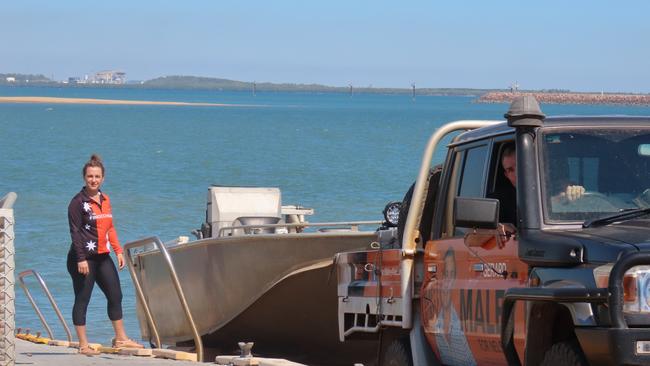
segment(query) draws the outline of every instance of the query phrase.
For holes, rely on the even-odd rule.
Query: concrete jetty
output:
[[[180,361],[149,357],[126,356],[115,354],[103,354],[91,357],[79,355],[76,348],[65,347],[61,346],[52,346],[34,343],[16,338],[16,365],[30,365],[39,366],[62,365],[71,366],[94,365],[110,366],[155,365],[173,365],[178,366],[182,364],[187,365],[187,361]]]

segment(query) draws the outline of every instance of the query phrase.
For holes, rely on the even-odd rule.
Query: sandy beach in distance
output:
[[[39,96],[18,96],[8,97],[0,97],[0,103],[33,103],[56,104],[84,104],[107,105],[160,105],[183,106],[209,106],[218,107],[241,106],[246,106],[250,107],[251,105],[228,104],[212,103],[172,102],[174,101],[149,101],[127,100],[98,99],[82,98],[41,97]]]

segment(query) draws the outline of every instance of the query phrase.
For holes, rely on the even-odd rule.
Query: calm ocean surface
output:
[[[81,168],[92,152],[104,158],[107,171],[103,189],[112,199],[115,223],[122,243],[154,234],[167,241],[198,228],[205,217],[206,190],[210,184],[229,185],[276,186],[282,188],[283,204],[298,204],[316,209],[312,221],[380,220],[385,202],[400,200],[416,176],[424,145],[432,132],[444,122],[461,119],[501,119],[508,106],[504,104],[475,104],[472,97],[418,97],[413,101],[409,96],[276,93],[246,93],[211,91],[67,88],[22,88],[0,87],[0,96],[45,96],[226,103],[255,106],[234,107],[128,106],[20,104],[0,104],[0,196],[14,190],[19,196],[15,206],[17,272],[33,268],[42,274],[71,327],[72,287],[65,263],[70,242],[67,220],[67,204],[82,187]],[[92,342],[108,343],[112,332],[106,313],[104,295],[96,288],[88,312],[88,332]],[[650,107],[542,105],[546,115],[568,114],[585,115],[608,114],[650,115]],[[135,312],[135,296],[128,270],[121,273],[125,319],[129,336],[140,339]],[[43,329],[21,289],[16,287],[16,325],[37,330]],[[31,277],[29,283],[57,338],[64,339],[64,332]],[[434,159],[439,163],[444,157],[439,151]]]

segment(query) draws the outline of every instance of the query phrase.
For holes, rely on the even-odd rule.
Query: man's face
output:
[[[516,153],[511,155],[505,156],[502,159],[502,164],[506,178],[510,181],[512,185],[516,187]]]

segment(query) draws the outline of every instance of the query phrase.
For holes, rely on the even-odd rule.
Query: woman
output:
[[[79,354],[96,355],[101,353],[89,347],[86,332],[86,310],[96,281],[108,300],[108,314],[115,332],[113,347],[120,348],[125,347],[144,348],[141,344],[131,340],[126,335],[122,319],[122,295],[118,273],[110,256],[111,246],[116,254],[120,270],[125,266],[124,258],[112,220],[112,215],[109,197],[100,190],[104,177],[104,167],[99,156],[93,154],[83,168],[84,187],[71,201],[68,208],[69,225],[72,243],[67,259],[67,268],[72,278],[75,296],[75,302],[73,308],[73,319],[79,342]]]

